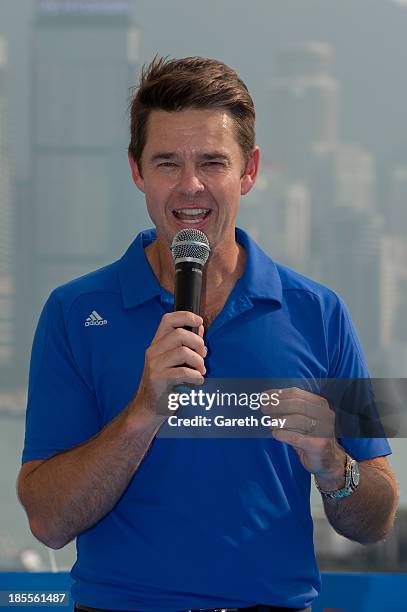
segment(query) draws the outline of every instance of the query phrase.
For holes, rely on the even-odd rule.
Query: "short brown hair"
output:
[[[253,100],[245,84],[234,70],[219,60],[196,56],[177,59],[171,59],[155,56],[150,64],[142,68],[139,84],[133,90],[129,104],[131,137],[128,151],[139,166],[146,140],[148,119],[152,110],[177,111],[188,109],[199,109],[218,108],[227,110],[234,120],[236,128],[236,138],[246,161],[255,144],[255,112]]]

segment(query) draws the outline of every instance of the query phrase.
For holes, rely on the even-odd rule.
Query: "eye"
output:
[[[162,162],[158,164],[158,167],[174,167],[177,165],[173,162]]]
[[[203,164],[209,167],[222,167],[224,164],[222,162],[216,161],[208,161]]]

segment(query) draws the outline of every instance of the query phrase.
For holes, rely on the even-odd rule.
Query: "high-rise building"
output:
[[[306,177],[309,171],[310,157],[314,151],[332,151],[337,141],[338,121],[339,83],[330,75],[332,52],[331,46],[317,41],[285,47],[277,53],[273,65],[273,77],[271,83],[269,118],[271,151],[264,151],[266,158],[271,160],[274,165],[289,173],[295,179]]]
[[[136,204],[136,190],[131,181],[127,158],[128,133],[127,98],[130,86],[134,84],[137,73],[139,31],[131,25],[129,3],[119,0],[37,0],[33,30],[32,76],[33,96],[31,119],[32,131],[32,211],[30,231],[34,304],[32,311],[34,322],[46,297],[55,286],[105,264],[122,252],[137,230],[137,216],[144,208]]]
[[[15,272],[13,258],[14,234],[14,228],[11,201],[11,171],[12,167],[8,137],[8,102],[6,94],[7,60],[7,52],[6,39],[1,36],[0,41],[0,379],[2,386],[10,381],[15,354]]]
[[[379,215],[364,211],[355,211],[346,207],[337,207],[326,214],[324,222],[320,227],[320,253],[313,255],[320,265],[319,269],[321,280],[341,295],[350,309],[357,330],[369,359],[375,359],[379,344],[380,278],[380,243],[383,230],[383,220]]]
[[[380,291],[380,316],[379,335],[380,343],[383,353],[383,369],[386,365],[385,374],[392,377],[407,377],[407,247],[404,236],[392,235],[384,235],[381,242]]]
[[[261,170],[254,188],[247,197],[242,199],[239,215],[239,222],[258,242],[263,249],[270,254],[272,258],[305,274],[309,272],[308,266],[310,259],[310,222],[311,218],[310,209],[310,195],[307,185],[300,181],[290,181],[284,175],[265,166]]]
[[[407,164],[398,164],[393,170],[391,174],[390,199],[389,229],[390,234],[405,237],[407,232]]]
[[[329,241],[333,240],[338,254],[343,250],[346,258],[347,247],[346,240],[341,233],[333,230],[328,242],[324,238],[328,227],[339,219],[339,223],[352,227],[352,218],[355,222],[355,228],[363,232],[363,224],[359,224],[364,212],[368,216],[367,222],[370,227],[369,215],[375,214],[376,188],[376,171],[373,155],[359,145],[338,143],[333,151],[316,153],[312,156],[311,165],[308,181],[312,197],[312,251],[314,258],[313,267],[316,271],[317,277],[321,275],[321,268],[326,262],[320,256],[323,249],[327,247],[331,252],[332,246]],[[354,235],[354,229],[352,234],[356,240],[355,248],[363,248],[368,245],[368,253],[373,254],[369,243],[363,239],[359,240]],[[363,261],[365,256],[361,253]],[[378,224],[376,219],[373,224]]]
[[[315,276],[340,294],[348,306],[350,310],[370,364],[377,364],[380,350],[378,342],[377,330],[379,323],[380,276],[380,242],[383,229],[383,220],[375,210],[376,190],[376,169],[373,155],[356,144],[338,142],[333,150],[315,153],[312,159],[312,167],[309,180],[312,196],[312,260],[311,267]]]
[[[28,220],[32,218],[32,191],[31,182],[26,178],[16,176],[13,187],[13,207],[15,224],[16,248],[14,252],[14,261],[16,273],[16,300],[15,317],[18,324],[15,331],[16,345],[16,362],[15,373],[16,385],[23,389],[27,386],[30,353],[33,337],[33,328],[34,322],[32,313],[33,303],[33,271],[31,241],[32,237],[31,224]]]
[[[372,212],[375,207],[376,191],[376,173],[374,157],[371,153],[365,150],[359,145],[355,144],[341,143],[336,148],[335,158],[336,166],[336,184],[335,205],[353,210],[355,212]]]

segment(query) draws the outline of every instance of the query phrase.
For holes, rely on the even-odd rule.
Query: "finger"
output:
[[[206,381],[199,371],[183,366],[164,369],[158,374],[152,375],[152,381],[158,395],[155,403],[155,407],[158,414],[167,415],[173,413],[173,409],[170,404],[170,398],[174,393],[179,394],[179,387],[183,385],[192,385],[194,386],[201,385]]]
[[[163,336],[153,341],[151,345],[151,352],[153,356],[159,355],[177,347],[186,346],[200,354],[202,357],[206,357],[207,351],[203,339],[200,335],[196,334],[189,330],[180,327],[180,328],[173,329]]]
[[[276,440],[289,444],[295,448],[307,451],[315,449],[315,439],[309,436],[307,436],[298,432],[288,431],[280,429],[273,429],[272,433],[272,437]]]
[[[285,417],[285,422],[283,427],[284,431],[298,432],[304,435],[315,437],[332,437],[334,433],[334,423],[330,421],[322,421],[308,417],[302,414],[293,414]]]
[[[166,377],[170,385],[191,384],[195,384],[200,385],[204,383],[205,379],[203,375],[198,371],[194,369],[189,368],[185,366],[180,367],[172,368],[165,370]]]
[[[294,398],[292,399],[279,399],[278,405],[271,405],[271,404],[262,406],[263,412],[278,417],[293,414],[302,414],[312,418],[321,418],[325,412],[328,414],[327,405],[323,410],[320,405],[301,398]]]
[[[326,400],[320,396],[297,389],[293,388],[284,390],[269,390],[266,392],[269,396],[274,393],[278,396],[279,400],[278,404],[262,405],[261,409],[266,414],[270,414],[276,417],[292,414],[303,414],[311,418],[322,420],[326,418],[334,420],[335,413],[331,408]]]
[[[179,346],[157,356],[156,358],[151,360],[150,366],[153,371],[161,372],[162,370],[179,366],[187,366],[198,371],[203,375],[207,372],[206,371],[203,358],[196,352],[186,346]]]
[[[274,389],[267,392],[272,393],[278,393],[280,401],[292,400],[293,401],[304,401],[308,402],[313,405],[323,407],[326,405],[330,406],[329,405],[325,398],[318,394],[313,392],[296,387],[289,387],[291,388]]]
[[[306,416],[302,414],[294,414],[286,417],[283,429],[286,431],[299,432],[297,433],[307,434],[316,428],[317,421]]]
[[[311,401],[319,402],[321,400],[325,401],[323,397],[317,393],[313,392],[294,386],[295,387],[282,388],[280,393],[281,397],[289,399],[301,398],[310,400]]]
[[[266,406],[262,409],[265,414],[268,414],[274,418],[289,418],[296,415],[301,415],[305,418],[309,419],[313,419],[321,423],[326,427],[334,427],[335,421],[335,412],[327,405],[324,409],[318,406],[297,402],[293,403],[287,402],[289,403],[283,403],[275,407],[271,406]]]
[[[154,337],[153,341],[158,339],[172,330],[181,327],[198,327],[203,324],[203,320],[200,316],[188,311],[175,311],[163,315],[160,324]]]

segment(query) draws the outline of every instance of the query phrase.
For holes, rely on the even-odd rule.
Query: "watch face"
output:
[[[353,463],[352,464],[351,471],[351,475],[352,483],[355,487],[358,486],[360,479],[360,474],[359,467],[356,461]]]

